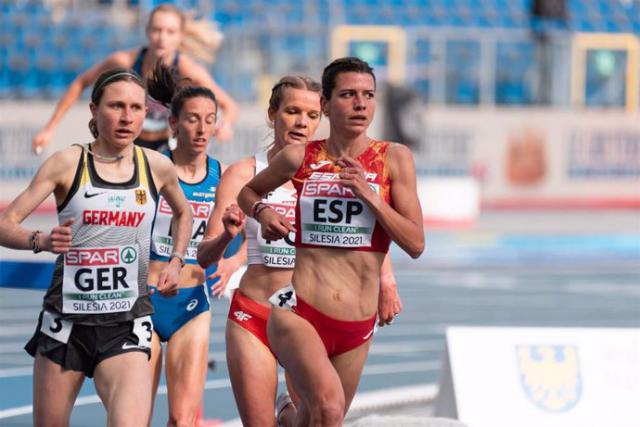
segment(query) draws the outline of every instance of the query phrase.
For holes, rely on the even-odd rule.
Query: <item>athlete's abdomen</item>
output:
[[[296,267],[292,281],[297,293],[308,303],[329,316],[342,320],[361,320],[370,318],[377,309],[380,270],[385,254],[377,252],[353,251],[348,249],[326,248],[298,248],[296,260]]]

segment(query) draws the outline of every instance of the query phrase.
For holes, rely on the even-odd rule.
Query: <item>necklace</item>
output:
[[[114,163],[123,159],[124,159],[125,155],[121,154],[114,156],[104,156],[99,154],[92,151],[90,145],[88,146],[76,143],[71,145],[79,146],[84,151],[92,155],[96,159],[104,163]],[[133,147],[130,149],[133,150]]]

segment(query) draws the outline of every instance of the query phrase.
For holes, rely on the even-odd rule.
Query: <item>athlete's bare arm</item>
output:
[[[81,149],[77,147],[69,147],[53,154],[43,163],[29,185],[0,215],[0,245],[15,249],[30,249],[30,239],[33,232],[19,225],[27,217],[49,196],[54,192],[57,204],[62,203],[72,184]],[[67,251],[71,242],[71,232],[70,228],[71,222],[67,221],[63,224],[53,228],[50,233],[42,233],[38,236],[39,248],[56,253],[62,253]]]
[[[221,259],[226,248],[236,235],[232,229],[227,230],[223,225],[223,217],[226,209],[237,201],[237,197],[240,190],[255,174],[255,160],[252,158],[245,158],[231,165],[222,176],[217,188],[216,195],[216,201],[213,212],[209,218],[205,235],[198,247],[197,256],[197,260],[201,267],[206,268],[210,265],[217,262]],[[246,251],[238,251],[243,253],[243,258],[246,258]],[[240,229],[234,230],[240,233]],[[239,228],[244,226],[244,222]]]
[[[84,90],[95,82],[101,73],[111,68],[120,67],[130,68],[135,60],[135,55],[136,51],[118,51],[109,56],[102,62],[93,66],[88,70],[78,76],[69,86],[56,106],[52,115],[47,123],[34,137],[32,141],[32,150],[38,154],[49,144],[55,129],[66,113],[77,101],[81,96]]]
[[[239,109],[236,103],[215,81],[204,67],[185,55],[182,55],[180,62],[180,75],[191,79],[193,84],[210,88],[216,97],[219,106],[223,114],[223,118],[216,133],[216,138],[222,141],[230,140],[233,136],[233,126],[237,120]]]
[[[147,156],[157,189],[167,201],[173,213],[172,227],[173,251],[183,257],[191,236],[193,219],[190,207],[178,182],[178,176],[173,164],[167,157],[152,150],[144,149]],[[178,279],[181,266],[180,260],[172,256],[167,265],[160,274],[158,281],[158,290],[162,293],[168,295],[176,294],[178,287]]]
[[[402,302],[398,293],[397,284],[393,271],[391,260],[389,254],[387,254],[381,267],[380,274],[380,286],[378,304],[378,325],[383,326],[392,323],[396,315],[398,315],[402,310]]]
[[[263,195],[279,187],[291,179],[300,167],[304,159],[305,145],[291,145],[284,148],[275,156],[266,168],[256,175],[241,191],[238,197],[238,204],[247,215],[253,215],[252,211],[254,204],[262,200]],[[289,220],[274,210],[266,208],[260,211],[259,217],[255,219],[260,222],[263,238],[271,240],[277,240],[286,236],[291,231],[295,231]]]
[[[406,146],[400,144],[392,143],[387,152],[387,162],[390,168],[391,192],[394,208],[387,204],[368,185],[361,165],[353,159],[348,157],[342,157],[337,162],[343,166],[340,176],[342,183],[351,190],[371,208],[377,220],[385,230],[391,239],[413,258],[419,257],[424,249],[424,236],[422,214],[417,194],[415,166],[411,152]]]

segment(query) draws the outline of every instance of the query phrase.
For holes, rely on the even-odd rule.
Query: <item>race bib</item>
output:
[[[152,236],[152,249],[155,254],[166,257],[170,257],[173,252],[172,223],[173,213],[167,201],[160,195]],[[192,210],[193,222],[191,238],[185,254],[185,260],[197,263],[197,247],[204,236],[208,220],[213,208],[213,202],[200,202],[188,201]]]
[[[97,248],[72,248],[64,255],[63,296],[63,313],[78,314],[98,314],[130,311],[138,297],[138,282],[139,250],[136,243],[132,245]]]
[[[133,333],[137,336],[138,340],[138,347],[151,348],[151,342],[153,330],[153,323],[150,315],[134,319]]]
[[[267,267],[280,268],[294,268],[296,251],[294,246],[295,238],[295,232],[291,232],[285,238],[274,241],[263,239],[260,225],[258,222],[257,240],[262,259],[262,263]],[[295,226],[295,201],[283,204],[269,203],[270,207],[287,218]]]
[[[336,181],[319,181],[309,180],[304,183],[300,200],[302,243],[310,245],[327,246],[350,248],[371,246],[372,235],[377,220],[367,205],[353,194],[351,190]],[[372,189],[379,195],[379,186],[374,183],[369,183]]]
[[[67,344],[72,328],[73,324],[70,320],[65,320],[60,316],[47,311],[43,311],[42,321],[40,329],[41,332],[58,341]]]
[[[297,301],[295,291],[292,285],[289,285],[285,287],[280,289],[273,294],[268,300],[271,305],[275,307],[281,308],[292,311],[295,306],[297,305]]]

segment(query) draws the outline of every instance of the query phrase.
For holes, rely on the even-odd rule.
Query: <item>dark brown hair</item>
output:
[[[173,117],[177,119],[187,99],[201,97],[210,99],[218,110],[218,104],[214,93],[208,88],[200,86],[183,85],[191,80],[187,79],[180,79],[175,76],[172,69],[158,61],[155,67],[151,78],[147,80],[149,95],[169,108]]]
[[[376,83],[376,78],[372,67],[370,67],[368,63],[356,57],[343,57],[335,60],[325,67],[322,76],[322,91],[323,97],[328,101],[331,97],[332,92],[336,85],[337,75],[341,73],[351,72],[364,73],[371,75],[374,81],[374,86]]]

